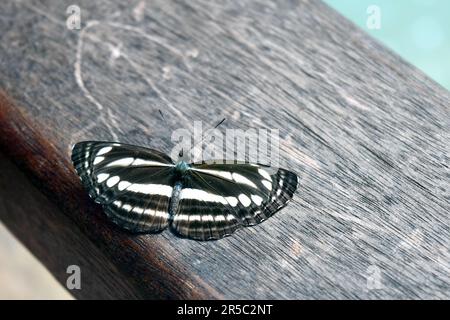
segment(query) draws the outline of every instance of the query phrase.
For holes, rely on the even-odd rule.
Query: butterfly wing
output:
[[[75,144],[72,151],[72,161],[85,189],[89,192],[90,197],[96,202],[103,205],[105,213],[118,225],[132,231],[141,232],[157,232],[167,227],[169,218],[168,209],[174,184],[173,177],[174,166],[172,160],[164,154],[155,150],[125,144],[106,142],[85,141]]]
[[[241,163],[243,164],[193,164],[185,176],[183,182],[183,187],[180,192],[178,205],[170,226],[180,235],[200,240],[217,239],[229,235],[242,226],[249,226],[257,224],[263,221],[285,206],[292,197],[297,187],[297,176],[288,170],[282,169],[272,172],[270,167],[259,165]]]

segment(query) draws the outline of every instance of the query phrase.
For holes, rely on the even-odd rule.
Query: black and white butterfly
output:
[[[238,163],[229,164],[213,163],[189,164],[181,160],[175,163],[165,154],[156,150],[121,143],[107,142],[87,141],[75,144],[72,151],[72,161],[84,187],[94,201],[102,205],[107,216],[118,225],[133,232],[158,232],[168,227],[179,235],[199,240],[219,239],[232,233],[240,227],[254,225],[264,221],[286,205],[292,198],[297,186],[297,175],[285,169],[279,169],[274,173],[266,166],[258,164]]]

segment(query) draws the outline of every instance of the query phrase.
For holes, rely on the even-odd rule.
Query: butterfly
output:
[[[119,226],[133,232],[146,233],[155,233],[169,228],[180,236],[198,240],[209,240],[218,239],[230,235],[239,228],[255,225],[265,220],[282,208],[291,200],[297,188],[298,179],[295,173],[281,168],[273,172],[269,166],[247,163],[227,163],[222,161],[215,163],[188,163],[182,160],[174,162],[170,157],[159,151],[143,147],[120,143],[95,141],[84,141],[74,145],[72,151],[72,161],[84,187],[95,202],[102,205],[107,216]]]

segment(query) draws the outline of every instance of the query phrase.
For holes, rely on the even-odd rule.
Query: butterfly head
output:
[[[175,171],[181,176],[182,176],[189,170],[190,166],[188,163],[182,160],[181,160],[177,162],[175,166]]]

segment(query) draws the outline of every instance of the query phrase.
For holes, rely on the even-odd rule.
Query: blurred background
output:
[[[450,0],[324,0],[331,6],[412,64],[419,68],[444,87],[450,89],[450,40]],[[71,295],[52,276],[38,260],[0,223],[0,299],[72,299]]]
[[[62,286],[57,281],[35,257],[10,233],[2,223],[0,225],[0,299],[72,299],[70,293]]]
[[[450,88],[450,0],[325,0],[326,3],[338,11],[371,35],[401,56],[406,60],[420,69],[437,82],[448,89]],[[380,29],[370,29],[367,24],[368,19],[374,12],[372,6],[378,7],[381,19]]]

